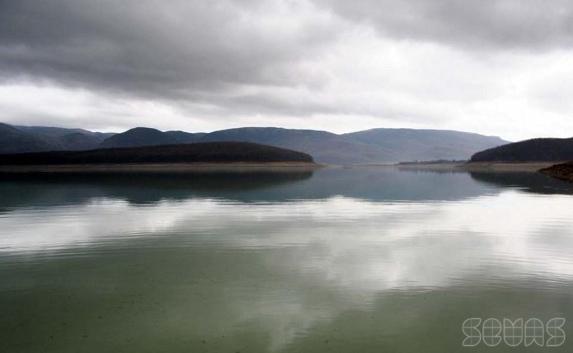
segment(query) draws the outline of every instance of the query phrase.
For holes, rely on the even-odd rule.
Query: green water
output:
[[[0,352],[154,352],[448,352],[572,352],[573,342],[554,348],[536,346],[511,348],[503,343],[494,348],[481,344],[473,348],[463,347],[462,322],[469,317],[488,318],[567,318],[566,335],[573,341],[573,206],[573,186],[535,174],[480,174],[413,172],[387,168],[354,168],[280,174],[267,173],[205,174],[162,176],[4,178],[0,179]]]

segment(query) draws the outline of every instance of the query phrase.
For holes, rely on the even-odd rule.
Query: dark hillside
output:
[[[472,157],[470,162],[553,162],[573,160],[573,138],[566,139],[550,138],[540,138],[508,144],[476,153]]]
[[[307,154],[290,150],[250,143],[232,142],[222,142],[218,143],[206,143],[171,145],[130,148],[104,149],[85,151],[64,151],[0,155],[0,165],[63,165],[96,164],[119,164],[132,163],[136,164],[147,163],[213,163],[236,162],[253,162],[257,163],[276,162],[313,162],[312,157]]]
[[[112,133],[106,133],[94,132],[83,129],[37,126],[14,126],[15,128],[44,141],[50,144],[50,149],[40,149],[34,150],[38,152],[50,150],[87,150],[97,148],[102,141],[109,137],[115,135]]]
[[[123,148],[134,147],[151,146],[177,144],[180,143],[176,138],[168,134],[158,130],[150,128],[138,127],[122,133],[111,136],[102,142],[99,146],[101,148]]]
[[[0,153],[20,153],[42,151],[56,149],[54,145],[45,140],[9,125],[0,123]]]

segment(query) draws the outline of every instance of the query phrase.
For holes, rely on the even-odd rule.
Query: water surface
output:
[[[569,343],[559,348],[484,346],[463,349],[461,325],[466,318],[567,318],[573,322],[573,186],[532,173],[444,173],[401,171],[391,168],[323,169],[315,172],[168,175],[102,177],[98,176],[4,178],[0,179],[0,352],[233,352],[571,352]],[[573,339],[568,321],[566,332]]]

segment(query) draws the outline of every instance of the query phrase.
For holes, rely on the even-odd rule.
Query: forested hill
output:
[[[554,138],[538,138],[504,145],[479,152],[473,155],[471,159],[472,162],[522,162],[567,161],[573,160],[573,138],[564,139]]]
[[[131,163],[135,164],[150,163],[223,163],[246,162],[260,163],[277,162],[298,162],[313,163],[313,158],[309,155],[304,153],[276,147],[244,142],[216,142],[214,143],[203,143],[124,148],[103,149],[84,151],[62,151],[0,155],[0,165],[69,165],[92,164],[124,164]]]

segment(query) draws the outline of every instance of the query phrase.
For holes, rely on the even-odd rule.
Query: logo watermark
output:
[[[503,318],[488,318],[484,319],[480,318],[468,318],[462,324],[461,328],[465,337],[462,343],[462,347],[475,347],[480,345],[484,345],[490,347],[495,347],[501,344],[511,347],[516,347],[521,346],[528,347],[532,346],[547,347],[562,347],[566,340],[566,334],[564,329],[566,322],[566,318],[551,318],[545,322],[537,318],[519,318],[515,319]]]

